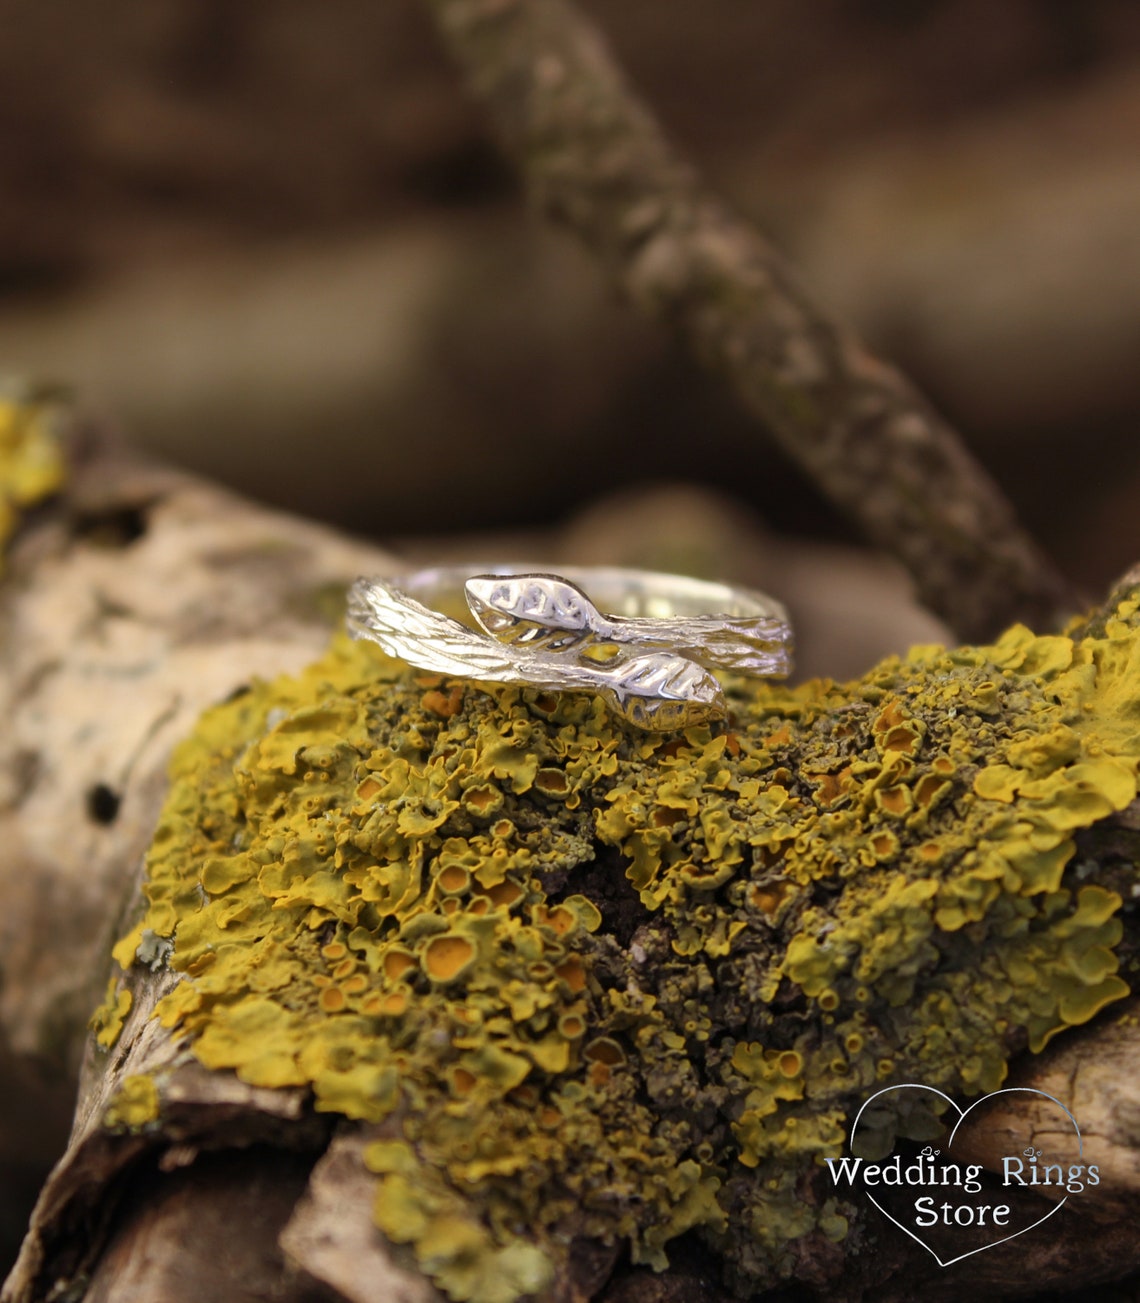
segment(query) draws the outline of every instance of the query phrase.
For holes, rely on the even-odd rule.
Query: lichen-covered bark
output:
[[[63,416],[62,409],[48,401],[37,401],[34,394],[17,392],[0,395],[0,574],[3,574],[3,550],[26,512],[59,490],[64,478],[65,466],[57,427]]]
[[[869,537],[898,556],[915,578],[921,599],[966,639],[987,638],[1014,619],[1051,628],[1075,605],[1066,584],[1019,526],[1000,491],[949,426],[900,374],[869,354],[856,338],[816,308],[789,268],[759,233],[707,190],[667,141],[650,112],[632,93],[592,26],[563,0],[426,0],[540,210],[575,230],[596,251],[612,278],[634,302],[678,328],[701,360],[724,373],[747,406],[832,499],[861,524]]]
[[[1015,630],[991,647],[917,651],[847,685],[735,686],[728,730],[649,737],[614,722],[593,699],[435,682],[340,641],[300,674],[263,684],[251,675],[296,667],[322,649],[327,595],[386,559],[178,476],[94,458],[17,539],[3,596],[5,984],[0,1012],[9,1055],[25,1072],[50,1052],[58,1074],[105,982],[113,932],[118,963],[95,1021],[72,1141],[44,1192],[4,1299],[26,1303],[90,1285],[95,1298],[175,1297],[180,1227],[198,1225],[206,1239],[185,1257],[188,1299],[232,1249],[281,1300],[463,1297],[493,1303],[536,1290],[546,1299],[686,1297],[717,1276],[748,1290],[788,1278],[871,1300],[955,1291],[962,1283],[826,1185],[817,1160],[835,1152],[856,1104],[878,1085],[913,1074],[964,1099],[1001,1081],[1006,1064],[1088,1115],[1088,1146],[1111,1178],[1049,1241],[977,1259],[972,1281],[993,1291],[1118,1276],[1137,1264],[1126,1226],[1135,1209],[1135,1008],[1122,997],[1135,980],[1138,593],[1130,576],[1106,608],[1066,638]],[[277,1176],[284,1189],[250,1231],[231,1215],[245,1165],[251,1197]],[[645,1265],[610,1276],[624,1243]],[[169,745],[183,733],[161,815]],[[985,1134],[970,1140],[981,1161],[995,1161]]]
[[[1140,1131],[1125,1117],[1106,1123],[1137,1053],[1129,988],[1136,967],[1134,807],[1140,747],[1140,592],[1125,589],[1081,637],[1039,636],[1017,627],[993,646],[918,650],[845,686],[734,684],[729,728],[650,736],[614,721],[594,698],[439,682],[342,640],[300,675],[256,686],[206,714],[175,756],[168,799],[148,858],[144,911],[114,950],[122,970],[100,1012],[77,1142],[45,1196],[9,1300],[44,1298],[50,1247],[91,1195],[92,1154],[112,1172],[144,1150],[227,1145],[243,1124],[279,1143],[324,1119],[341,1119],[339,1137],[281,1238],[298,1268],[356,1303],[387,1296],[369,1279],[476,1303],[604,1295],[608,1248],[630,1243],[634,1261],[664,1269],[681,1234],[694,1231],[731,1285],[750,1292],[790,1280],[867,1299],[951,1295],[962,1283],[828,1182],[822,1160],[840,1153],[858,1105],[880,1085],[916,1080],[965,1100],[1001,1085],[1009,1065],[1037,1080],[1026,1050],[1068,1053],[1070,1098],[1091,1120],[1084,1160],[1103,1163],[1103,1187],[1058,1227],[1045,1252],[1029,1235],[971,1266],[975,1290],[1056,1286],[1079,1264],[1088,1279],[1118,1277],[1140,1265],[1127,1231]],[[924,1107],[869,1128],[876,1144],[938,1136],[946,1121]],[[69,1270],[98,1259],[99,1235],[90,1236]],[[1055,1057],[1040,1069],[1065,1099]],[[1112,1043],[1111,1073],[1097,1066],[1098,1046]],[[365,1244],[376,1272],[352,1268]],[[983,1134],[969,1143],[990,1162]]]
[[[6,542],[0,596],[0,1012],[0,1206],[7,1219],[20,1186],[45,1172],[65,1145],[88,1019],[107,982],[109,951],[163,801],[170,748],[207,704],[230,694],[254,676],[299,667],[319,653],[339,615],[344,586],[357,574],[390,565],[386,555],[307,522],[267,511],[187,475],[130,460],[82,421],[70,421],[68,446],[41,447],[40,436],[52,434],[34,402],[8,424],[37,437],[25,442],[10,498],[23,502],[21,530]],[[58,491],[54,500],[34,505],[27,500],[31,485]],[[3,1235],[0,1252],[8,1263],[10,1245]],[[12,470],[0,455],[0,478]],[[50,482],[39,471],[55,466]]]
[[[0,1036],[20,1055],[75,1066],[90,1005],[92,978],[115,928],[115,914],[152,833],[170,749],[205,705],[242,687],[250,677],[299,667],[319,651],[341,610],[344,587],[357,573],[391,566],[384,554],[292,517],[266,511],[186,475],[136,464],[102,451],[77,458],[68,493],[26,535],[9,558],[10,575],[0,594],[0,838],[5,848],[0,877],[5,906],[0,925],[5,981],[0,994]]]

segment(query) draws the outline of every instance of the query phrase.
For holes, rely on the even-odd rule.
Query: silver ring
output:
[[[611,567],[568,567],[556,574],[514,564],[485,567],[439,567],[392,578],[358,578],[349,591],[347,625],[353,637],[375,640],[386,653],[420,669],[479,682],[510,683],[557,691],[593,691],[618,715],[642,729],[663,731],[725,718],[725,693],[710,670],[718,668],[752,676],[783,677],[791,670],[792,634],[784,608],[774,599],[750,590],[663,573]],[[462,600],[480,628],[474,629],[438,609],[459,609]]]

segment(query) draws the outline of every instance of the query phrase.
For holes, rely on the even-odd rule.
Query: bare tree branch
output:
[[[852,334],[815,308],[785,262],[754,228],[703,187],[693,168],[679,158],[649,110],[633,93],[591,24],[563,0],[426,0],[433,15],[541,211],[573,228],[600,257],[612,278],[638,305],[673,324],[703,361],[726,376],[748,408],[837,504],[858,521],[871,539],[897,555],[914,577],[922,601],[966,639],[982,639],[1016,618],[1041,628],[1053,625],[1077,603],[1070,588],[1016,521],[1011,505],[950,427],[900,374],[871,355]]]

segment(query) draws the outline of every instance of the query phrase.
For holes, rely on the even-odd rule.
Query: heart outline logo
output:
[[[957,1132],[968,1115],[976,1108],[987,1101],[1006,1094],[1029,1094],[1048,1100],[1062,1110],[1072,1123],[1078,1142],[1078,1157],[1083,1159],[1083,1140],[1078,1123],[1069,1108],[1055,1097],[1033,1087],[1009,1087],[983,1095],[964,1110],[949,1096],[937,1089],[918,1082],[906,1082],[883,1088],[866,1099],[853,1120],[849,1134],[849,1147],[853,1146],[859,1122],[864,1112],[873,1101],[893,1092],[911,1089],[923,1090],[944,1100],[959,1116],[946,1142],[947,1151],[951,1148]],[[947,1267],[983,1251],[999,1246],[1041,1225],[1061,1209],[1068,1200],[1068,1194],[1046,1213],[1034,1222],[998,1240],[985,1244],[945,1261],[917,1235],[885,1209],[865,1187],[863,1192],[872,1204],[890,1221],[927,1251],[941,1267]]]

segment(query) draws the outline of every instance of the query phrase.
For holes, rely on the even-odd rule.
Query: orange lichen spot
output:
[[[832,1012],[839,1006],[839,997],[836,991],[830,988],[825,988],[818,994],[817,1001],[821,1009],[827,1012]]]
[[[920,779],[914,789],[914,796],[915,804],[921,809],[930,809],[941,799],[952,790],[952,785],[944,779],[933,774],[929,774]]]
[[[464,805],[474,813],[484,816],[490,815],[499,809],[503,803],[503,795],[499,788],[489,784],[484,784],[468,788],[462,797]]]
[[[452,1067],[449,1074],[453,1091],[458,1095],[467,1095],[474,1089],[478,1079],[474,1074],[465,1068],[457,1065]]]
[[[874,795],[875,803],[886,813],[893,816],[900,817],[908,813],[912,807],[913,799],[910,789],[904,785],[895,785],[875,791]]]
[[[501,839],[507,839],[513,836],[515,832],[515,825],[509,818],[501,818],[492,825],[490,830],[494,837]]]
[[[543,792],[553,795],[565,795],[569,789],[569,784],[565,772],[555,768],[542,768],[537,771],[534,780],[534,786]]]
[[[946,777],[954,775],[957,771],[957,767],[949,757],[943,756],[939,756],[932,761],[931,768],[934,772],[942,776]]]
[[[769,749],[773,747],[788,746],[792,743],[792,735],[790,727],[786,721],[764,740],[764,746]]]
[[[803,1067],[803,1057],[798,1051],[786,1051],[779,1056],[777,1063],[778,1069],[782,1075],[788,1078],[793,1078],[799,1075]]]
[[[397,1017],[404,1014],[408,1006],[408,994],[403,990],[389,993],[380,997],[378,1012],[385,1015]]]
[[[944,848],[940,842],[933,840],[921,843],[917,848],[920,859],[931,864],[938,862],[944,853]]]
[[[443,681],[443,676],[439,674],[429,673],[421,673],[413,675],[412,681],[418,686],[422,688],[432,688],[439,687]]]
[[[859,1032],[852,1032],[845,1037],[844,1044],[846,1050],[849,1055],[854,1056],[858,1055],[862,1050],[864,1046],[864,1038]]]
[[[550,1106],[546,1106],[539,1113],[537,1119],[538,1125],[545,1130],[553,1130],[559,1127],[562,1122],[562,1115],[558,1109]]]
[[[453,981],[468,969],[475,959],[476,947],[467,937],[453,933],[445,933],[432,937],[424,948],[422,963],[423,969],[433,981],[444,983]]]
[[[321,948],[321,953],[323,957],[331,962],[339,961],[347,956],[348,952],[347,947],[341,942],[335,941],[327,944]]]
[[[592,1086],[596,1088],[603,1088],[608,1084],[612,1074],[611,1068],[608,1064],[598,1061],[591,1061],[587,1069],[587,1078]]]
[[[579,1014],[565,1014],[559,1019],[558,1030],[563,1036],[570,1040],[578,1039],[583,1035],[586,1029],[586,1022]]]
[[[438,690],[429,691],[422,697],[422,704],[425,710],[445,718],[449,718],[457,714],[461,708],[464,690],[462,685],[455,684],[447,695]]]
[[[555,973],[570,989],[575,994],[583,990],[586,984],[586,973],[580,957],[576,955],[572,955],[555,967]]]
[[[485,896],[479,895],[469,900],[466,907],[466,911],[470,916],[479,917],[485,915],[490,907],[490,902]]]
[[[356,960],[350,956],[343,959],[335,968],[332,973],[333,979],[339,982],[355,972],[357,965]]]
[[[812,777],[816,784],[816,798],[822,805],[829,805],[846,795],[850,785],[851,773],[851,766],[846,766],[835,773],[827,773]]]
[[[684,811],[679,809],[666,807],[658,807],[652,814],[650,822],[655,827],[671,827],[677,824],[685,822],[686,816]]]
[[[909,725],[903,724],[891,729],[881,739],[879,745],[884,752],[895,751],[913,755],[917,749],[919,741],[919,735]]]
[[[339,987],[331,986],[322,991],[319,997],[320,1008],[327,1013],[335,1013],[340,1012],[346,1007],[347,1001],[344,992]]]
[[[366,802],[373,800],[380,792],[384,790],[384,786],[373,777],[369,776],[360,783],[355,790],[355,794],[361,801]]]
[[[774,915],[788,894],[789,884],[785,882],[777,882],[766,884],[754,884],[749,890],[749,899],[753,907],[770,917]]]
[[[617,1041],[610,1037],[600,1036],[593,1039],[585,1047],[583,1053],[588,1060],[613,1066],[626,1062],[625,1051]]]
[[[737,759],[741,753],[741,748],[738,734],[730,732],[725,735],[725,743],[726,749],[731,757]]]
[[[516,882],[508,879],[486,889],[484,894],[495,908],[508,908],[524,896],[524,889]]]
[[[442,869],[436,876],[436,880],[441,890],[450,894],[457,894],[467,889],[470,884],[470,873],[464,866],[453,863]]]
[[[899,850],[899,842],[894,833],[888,830],[884,830],[872,835],[870,839],[870,847],[877,860],[884,861],[894,856]]]
[[[533,706],[543,714],[552,715],[557,709],[560,700],[556,695],[550,692],[537,692],[532,699]]]
[[[341,989],[348,995],[358,995],[364,992],[368,987],[369,981],[366,975],[358,973],[345,980],[341,985]]]
[[[578,920],[573,912],[561,904],[552,908],[539,907],[535,912],[535,922],[541,924],[545,924],[553,929],[557,935],[562,936],[572,931]]]
[[[902,702],[895,697],[891,697],[879,712],[870,729],[878,738],[879,747],[882,747],[882,739],[896,728],[908,721],[903,712]]]
[[[416,956],[405,950],[392,948],[388,950],[384,955],[382,962],[382,970],[386,978],[391,981],[397,980],[402,976],[417,966]]]
[[[448,917],[454,916],[462,908],[462,902],[457,898],[453,896],[442,900],[439,906],[441,913]]]
[[[904,723],[905,717],[902,711],[901,704],[897,699],[891,698],[872,724],[872,730],[875,734],[884,735]]]

